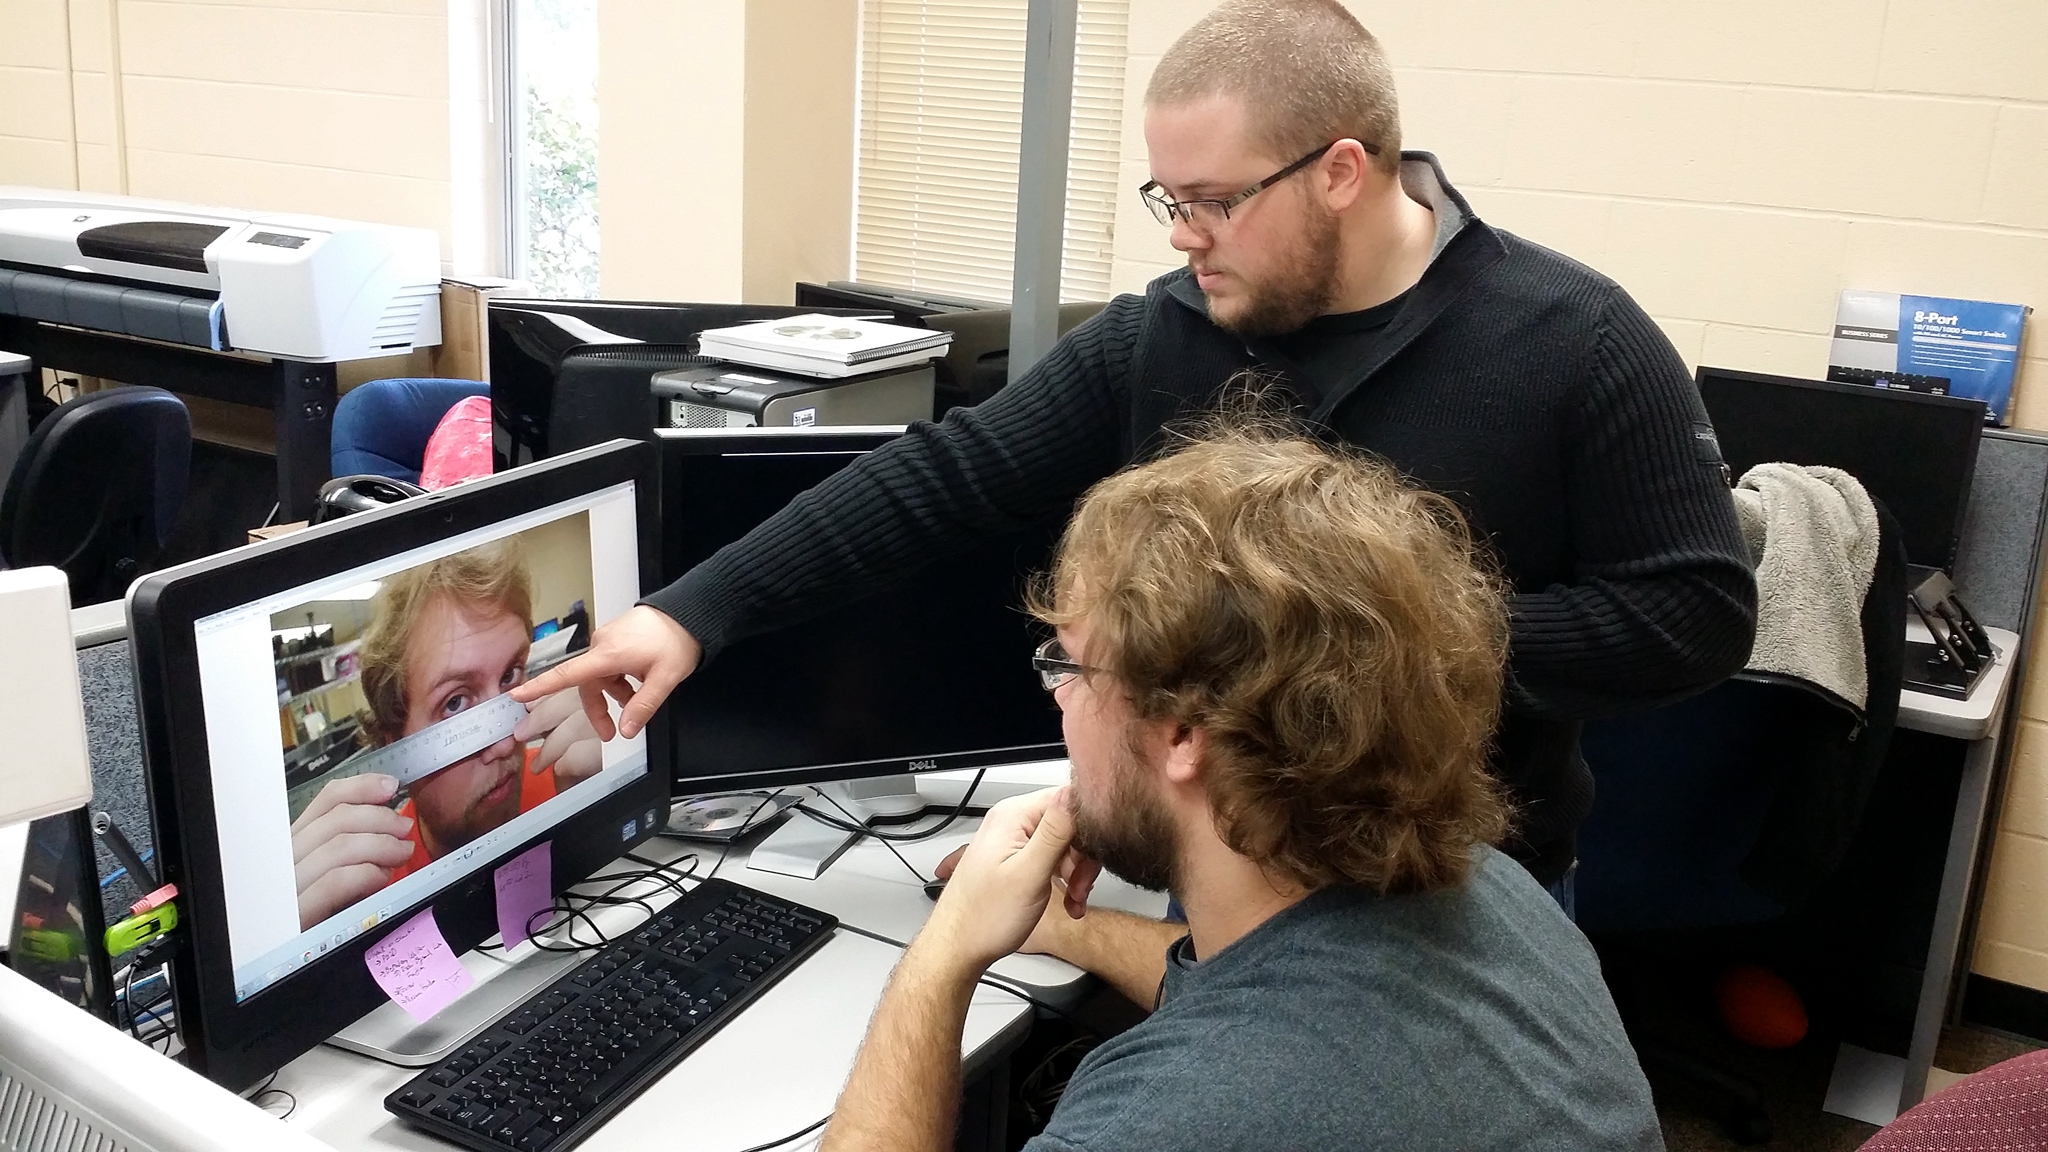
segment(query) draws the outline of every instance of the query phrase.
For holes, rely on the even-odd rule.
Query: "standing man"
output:
[[[1076,513],[1034,613],[1058,632],[1035,662],[1059,704],[1074,773],[1069,788],[997,804],[984,821],[934,911],[893,974],[823,1141],[824,1152],[934,1152],[952,1146],[964,1017],[982,971],[1019,946],[1056,899],[1082,897],[1092,860],[1144,887],[1171,889],[1185,905],[1188,922],[1113,981],[1153,1013],[1084,1058],[1031,1152],[1239,1149],[1653,1150],[1662,1146],[1650,1094],[1588,944],[1526,872],[1488,845],[1507,818],[1484,755],[1500,699],[1505,623],[1499,588],[1477,565],[1457,515],[1376,463],[1267,433],[1227,431],[1097,484]]]
[[[576,683],[599,732],[611,732],[604,694],[624,703],[623,729],[636,733],[680,680],[736,638],[790,624],[879,588],[906,570],[986,536],[1062,514],[1089,485],[1159,448],[1163,426],[1213,406],[1233,376],[1248,370],[1283,381],[1302,416],[1329,438],[1367,450],[1459,506],[1512,586],[1505,707],[1490,761],[1516,812],[1506,850],[1567,903],[1576,829],[1592,804],[1592,779],[1577,751],[1580,720],[1666,701],[1705,688],[1741,668],[1752,639],[1755,590],[1709,422],[1682,362],[1655,324],[1616,284],[1571,260],[1482,223],[1427,152],[1403,152],[1391,73],[1377,43],[1336,0],[1226,0],[1163,55],[1146,94],[1145,134],[1153,177],[1139,191],[1189,265],[1115,301],[989,401],[912,430],[834,477],[597,633],[591,651],[514,691],[526,701]]]

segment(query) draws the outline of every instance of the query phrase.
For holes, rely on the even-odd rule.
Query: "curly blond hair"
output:
[[[1461,515],[1451,501],[1407,484],[1386,465],[1241,416],[1223,420],[1162,458],[1127,469],[1090,489],[1065,532],[1052,569],[1033,585],[1029,608],[1054,627],[1087,621],[1088,661],[1115,678],[1140,719],[1165,719],[1206,730],[1210,750],[1203,779],[1222,840],[1278,877],[1310,888],[1345,882],[1388,893],[1453,886],[1469,873],[1478,846],[1498,842],[1508,828],[1508,807],[1486,764],[1500,702],[1507,638],[1503,583],[1480,557]]]
[[[422,611],[437,596],[445,594],[461,604],[487,604],[519,618],[532,628],[532,594],[523,544],[519,537],[510,537],[419,565],[384,580],[372,603],[372,621],[363,634],[358,654],[362,690],[369,707],[359,718],[369,746],[383,746],[403,736],[407,714],[405,657],[410,636]]]

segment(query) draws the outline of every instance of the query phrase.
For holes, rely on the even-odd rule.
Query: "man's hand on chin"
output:
[[[1054,789],[996,804],[954,867],[945,891],[891,978],[821,1145],[825,1152],[941,1152],[951,1144],[960,1085],[960,1044],[975,982],[992,962],[1014,951],[1031,936],[1050,902],[1055,874],[1071,867],[1072,819],[1063,789]]]
[[[1054,894],[1053,877],[1073,874],[1085,867],[1070,847],[1074,826],[1063,787],[1005,800],[991,809],[971,842],[953,863],[946,887],[923,930],[912,944],[912,954],[920,964],[934,964],[976,978],[999,958],[1019,950],[1034,934]]]

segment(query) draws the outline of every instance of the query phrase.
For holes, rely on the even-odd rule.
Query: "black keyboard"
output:
[[[715,877],[661,910],[632,935],[612,942],[484,1031],[475,1040],[385,1097],[388,1111],[479,1152],[557,1152],[574,1146],[829,938],[837,918]]]

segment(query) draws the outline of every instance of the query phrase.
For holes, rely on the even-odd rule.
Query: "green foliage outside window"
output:
[[[599,294],[596,113],[589,101],[531,84],[527,85],[525,138],[527,231],[527,276],[542,296],[593,297]]]

